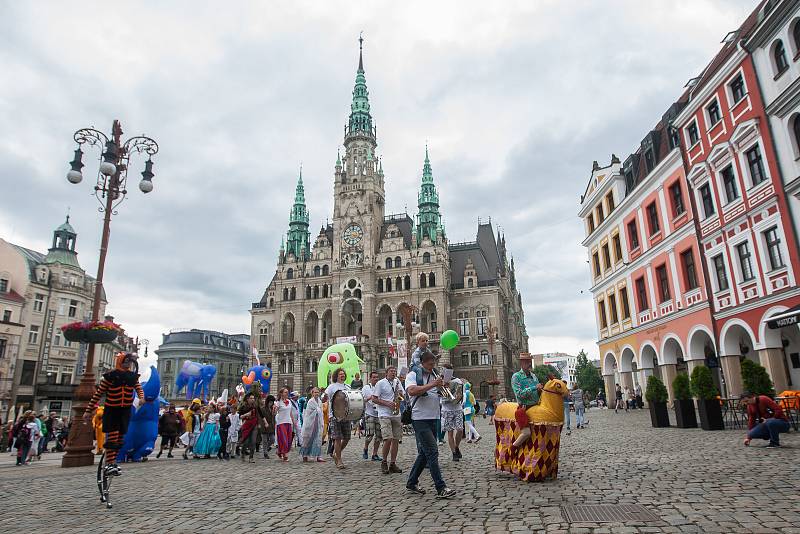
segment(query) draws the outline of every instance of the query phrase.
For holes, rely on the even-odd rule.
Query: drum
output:
[[[336,419],[342,421],[349,421],[351,422],[360,420],[364,413],[364,398],[361,390],[340,390],[335,393],[333,397],[333,414]]]

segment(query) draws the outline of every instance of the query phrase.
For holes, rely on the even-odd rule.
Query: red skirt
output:
[[[278,453],[283,455],[288,454],[291,448],[292,442],[293,431],[291,423],[281,423],[276,426],[276,436]]]

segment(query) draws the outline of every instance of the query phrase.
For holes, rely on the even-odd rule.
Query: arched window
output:
[[[800,51],[800,19],[795,19],[792,29],[792,38],[794,45],[796,53]]]
[[[290,300],[296,300],[296,288],[294,287],[292,287],[290,291]]]
[[[477,366],[479,361],[478,356],[478,351],[472,351],[470,356],[470,364],[473,366]]]
[[[327,276],[329,273],[329,269],[328,265],[323,265],[322,270],[322,274],[323,276]]]
[[[465,367],[469,366],[469,354],[466,350],[461,353],[461,367]]]
[[[430,253],[426,252],[423,255],[423,263],[426,264],[430,263],[431,261],[431,257]]]
[[[391,278],[387,278],[386,281],[386,290],[387,292],[391,292],[392,290],[392,282]]]
[[[385,267],[388,269],[392,268],[392,259],[390,258],[386,258],[385,263]]]
[[[436,286],[435,273],[430,273],[428,279],[428,286],[430,287],[434,287]]]
[[[320,295],[319,286],[317,285],[315,285],[313,291],[313,297],[314,299],[318,299]]]
[[[378,368],[382,370],[386,368],[386,358],[384,354],[380,354],[378,358]]]
[[[362,293],[360,289],[356,289],[353,294],[354,297],[358,299],[361,299],[362,297]]]
[[[314,276],[320,276],[321,274],[321,267],[318,265],[314,267]]]
[[[283,300],[285,301],[289,299],[289,295],[288,288],[283,288]]]
[[[786,56],[786,52],[785,47],[781,40],[777,40],[773,47],[773,58],[776,75],[780,74],[787,70],[789,65]]]
[[[380,293],[382,293],[384,288],[383,279],[378,279],[377,290]]]
[[[399,291],[403,289],[402,280],[402,279],[399,275],[395,280],[395,285],[396,291]]]
[[[397,268],[401,267],[402,263],[402,261],[400,257],[398,256],[394,258],[394,267]]]
[[[324,285],[323,286],[323,298],[327,298],[329,295],[328,287],[330,287],[326,284]]]
[[[800,114],[796,114],[792,120],[792,129],[793,139],[795,146],[796,152],[796,156],[800,156]],[[800,23],[797,24],[800,26]]]
[[[270,298],[269,301],[269,306],[272,307],[274,306],[274,298]]]
[[[471,278],[469,278],[468,281],[468,288],[473,288],[474,286],[474,280]]]
[[[411,277],[408,275],[406,275],[404,279],[404,289],[406,290],[410,290],[411,288]]]
[[[307,286],[306,289],[306,299],[311,299],[312,295],[312,290],[311,286]]]
[[[420,283],[419,287],[422,288],[426,288],[427,286],[427,276],[423,273],[421,273],[420,276]]]
[[[293,279],[294,272],[292,268],[289,268],[286,272],[286,279]]]

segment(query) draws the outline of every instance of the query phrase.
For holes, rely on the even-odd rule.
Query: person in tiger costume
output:
[[[122,473],[116,462],[117,454],[122,445],[124,437],[127,431],[132,409],[134,394],[139,397],[140,404],[146,402],[143,390],[139,380],[137,354],[121,352],[115,356],[115,368],[103,374],[102,379],[88,405],[84,413],[84,421],[88,423],[101,397],[105,396],[104,410],[102,418],[102,429],[106,436],[104,447],[106,452],[106,470],[109,475],[118,476]]]

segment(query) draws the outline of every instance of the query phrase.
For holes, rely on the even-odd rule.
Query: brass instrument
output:
[[[438,387],[437,390],[440,396],[445,400],[451,402],[455,400],[455,396],[448,386],[444,386],[442,387]],[[437,373],[435,368],[431,369],[431,373],[435,381],[443,377]]]
[[[394,406],[393,408],[392,415],[400,415],[400,410],[401,402],[405,400],[405,396],[404,391],[402,385],[398,384],[399,386],[395,392]]]

